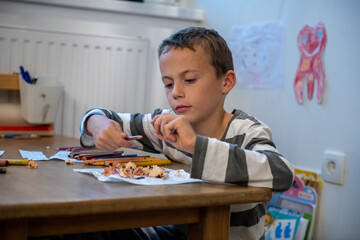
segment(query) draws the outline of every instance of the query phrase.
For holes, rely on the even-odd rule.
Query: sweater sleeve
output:
[[[285,191],[291,187],[294,176],[294,172],[293,168],[286,158],[279,153],[271,139],[271,133],[269,128],[263,124],[259,122],[248,126],[241,123],[241,127],[235,127],[235,130],[230,128],[225,139],[219,140],[212,138],[197,135],[195,150],[191,172],[191,177],[219,183],[229,183],[244,186],[251,186],[271,188],[275,191]]]

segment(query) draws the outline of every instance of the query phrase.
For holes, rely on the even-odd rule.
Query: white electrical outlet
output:
[[[345,163],[346,165],[345,158],[345,154],[343,153],[329,151],[325,151],[324,154],[324,158],[322,162],[322,176],[323,180],[328,182],[337,184],[342,185],[344,184],[345,168],[346,168]]]

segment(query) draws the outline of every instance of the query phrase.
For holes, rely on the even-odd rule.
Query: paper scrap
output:
[[[75,162],[81,162],[83,161],[72,158],[68,157],[68,155],[72,152],[70,151],[60,151],[58,152],[49,158],[52,159],[60,159],[65,161],[65,160],[69,159]]]
[[[6,152],[4,150],[0,150],[0,156],[1,156]]]
[[[23,158],[27,158],[29,160],[50,160],[40,151],[27,151],[19,149],[20,153]]]
[[[175,174],[177,170],[174,170],[165,168],[165,171],[169,171],[168,176],[168,178],[164,180],[165,179],[158,178],[146,177],[139,179],[135,179],[122,177],[119,175],[114,175],[106,176],[102,175],[103,170],[105,169],[100,169],[96,168],[98,169],[72,169],[77,172],[90,174],[96,177],[99,181],[104,182],[126,182],[134,184],[143,185],[166,185],[177,184],[197,182],[203,182],[201,181],[203,180],[190,178],[190,174],[186,172],[182,169],[178,170],[180,173],[179,177],[175,175]]]

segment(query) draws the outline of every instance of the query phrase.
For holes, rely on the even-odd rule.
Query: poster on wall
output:
[[[260,23],[243,26],[232,26],[229,31],[229,39],[228,43],[233,55],[235,71],[237,75],[237,87],[242,88],[280,88],[283,86],[284,72],[284,50],[285,46],[284,41],[284,24],[281,22],[270,22],[266,23]]]
[[[294,87],[296,99],[300,105],[303,101],[303,89],[305,88],[304,83],[306,80],[307,95],[308,99],[312,101],[316,80],[317,89],[316,94],[318,103],[321,103],[324,89],[325,85],[325,77],[323,63],[323,54],[327,40],[327,36],[324,23],[320,22],[313,28],[307,25],[306,25],[300,30],[297,39],[298,47],[300,54],[300,60],[296,74],[294,83]]]

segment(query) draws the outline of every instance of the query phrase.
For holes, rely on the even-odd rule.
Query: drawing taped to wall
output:
[[[300,53],[300,60],[296,74],[294,85],[296,100],[300,105],[303,101],[303,92],[304,80],[307,79],[307,95],[309,100],[312,100],[315,84],[315,78],[317,83],[317,99],[318,103],[321,103],[324,89],[325,85],[325,77],[322,56],[323,58],[323,54],[327,40],[327,36],[324,23],[320,22],[313,28],[307,25],[305,25],[300,31],[297,40]]]
[[[268,23],[262,23],[254,24],[242,27],[234,26],[230,28],[228,43],[233,55],[235,71],[237,75],[237,86],[243,88],[279,88],[283,87],[284,69],[284,24],[281,22],[270,22]]]

